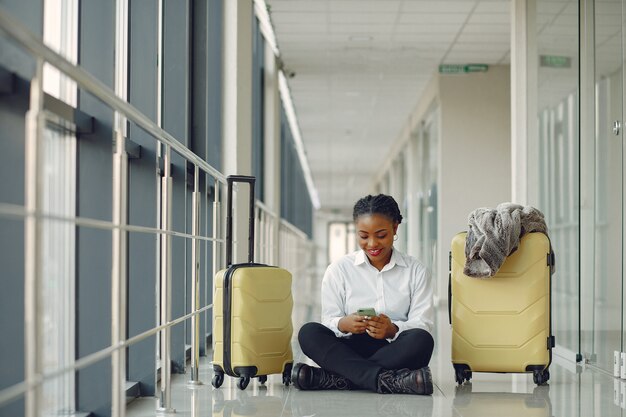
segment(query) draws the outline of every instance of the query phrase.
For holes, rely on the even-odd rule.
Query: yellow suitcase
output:
[[[246,388],[252,377],[258,377],[261,384],[267,380],[267,375],[282,373],[283,383],[289,385],[293,358],[291,343],[293,329],[292,324],[292,313],[293,303],[291,289],[292,276],[286,269],[253,263],[254,221],[254,177],[242,176],[228,176],[228,207],[226,247],[226,263],[229,267],[218,272],[215,277],[213,315],[213,362],[214,376],[211,384],[218,389],[224,381],[224,374],[239,378],[238,387],[242,390]],[[250,223],[249,262],[232,265],[232,182],[248,182],[250,186]]]
[[[529,233],[523,236],[518,249],[508,257],[496,275],[489,278],[474,278],[464,275],[466,232],[456,234],[452,241],[450,256],[449,295],[449,315],[452,328],[452,359],[457,383],[461,384],[472,377],[472,372],[533,372],[534,382],[540,386],[549,380],[548,368],[551,362],[551,353],[555,340],[551,333],[551,278],[554,268],[554,255],[548,237],[542,233]]]

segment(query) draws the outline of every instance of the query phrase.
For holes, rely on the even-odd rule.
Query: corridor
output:
[[[297,416],[500,416],[624,417],[626,413],[626,70],[626,0],[0,0],[0,417]],[[436,306],[433,397],[331,391],[311,392],[283,386],[275,374],[261,387],[256,379],[242,392],[229,377],[219,390],[211,387],[213,342],[223,326],[215,304],[220,272],[233,263],[252,262],[285,269],[281,283],[291,282],[294,361],[306,361],[295,339],[303,323],[320,320],[320,286],[327,266],[370,239],[369,255],[405,253],[426,267],[406,278],[407,286],[382,280],[384,264],[377,266],[365,307],[388,313],[385,294],[404,303],[396,327],[418,323],[409,316],[418,286]],[[523,312],[541,312],[546,337],[533,332],[544,358],[555,340],[549,385],[536,387],[530,374],[474,374],[472,383],[457,387],[451,362],[451,330],[448,320],[449,246],[455,235],[468,228],[468,214],[479,207],[495,207],[507,201],[542,211],[556,258],[549,295]],[[289,315],[281,309],[281,324],[242,331],[245,338],[262,328],[283,331],[279,354],[288,357]],[[373,194],[394,201],[383,210],[354,213],[355,202]],[[382,214],[384,227],[364,232],[354,224],[362,214]],[[283,285],[282,307],[290,307],[289,285]],[[527,347],[508,335],[500,346]],[[248,179],[229,190],[231,176]],[[352,311],[340,311],[332,317],[337,322]]]

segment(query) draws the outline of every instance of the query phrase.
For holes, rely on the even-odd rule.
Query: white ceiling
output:
[[[372,179],[380,168],[428,82],[441,63],[462,64],[471,63],[508,64],[510,48],[510,0],[488,1],[464,0],[266,0],[285,68],[296,73],[289,83],[312,175],[323,209],[351,208],[355,200],[369,192]],[[562,33],[567,41],[571,41],[566,31],[572,29],[566,24],[559,31],[557,18],[572,12],[577,19],[577,1],[540,1],[538,25]]]

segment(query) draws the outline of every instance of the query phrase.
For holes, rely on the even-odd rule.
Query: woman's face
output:
[[[397,229],[398,225],[386,216],[377,214],[359,216],[356,220],[356,228],[357,238],[359,245],[366,253],[372,265],[381,267],[387,264],[391,256],[394,235]]]

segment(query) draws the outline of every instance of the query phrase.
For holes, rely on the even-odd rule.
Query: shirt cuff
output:
[[[338,328],[338,324],[342,317],[337,317],[330,319],[327,324],[327,327],[334,332],[337,337],[346,337],[351,335],[353,333],[345,333],[341,332]]]
[[[395,341],[399,335],[402,331],[406,330],[407,327],[405,322],[399,321],[394,321],[392,320],[391,322],[398,327],[398,330],[393,338],[388,338],[387,340],[391,342]]]

